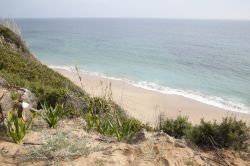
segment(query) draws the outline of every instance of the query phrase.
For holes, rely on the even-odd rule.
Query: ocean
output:
[[[139,87],[168,94],[175,94],[180,95],[228,110],[241,112],[250,113],[250,21],[230,21],[208,20],[185,20],[163,19],[124,19],[86,18],[84,19],[20,19],[16,20],[22,31],[22,36],[26,43],[39,60],[51,67],[57,67],[69,69],[76,65],[84,72],[114,79],[120,79],[125,80],[129,83]]]

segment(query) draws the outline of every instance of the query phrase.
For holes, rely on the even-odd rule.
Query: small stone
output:
[[[172,143],[174,143],[174,138],[170,136],[161,130],[161,131],[156,134],[156,137],[163,137],[167,139],[167,142]]]
[[[1,150],[2,153],[7,154],[9,152],[4,146]]]
[[[82,118],[76,118],[76,120],[79,124],[81,127],[86,127],[87,126],[87,122]]]
[[[161,131],[156,134],[156,136],[166,136],[167,134],[161,130]]]
[[[136,137],[133,142],[138,143],[138,142],[142,142],[146,140],[147,140],[146,131],[143,127],[138,133]]]
[[[175,147],[184,148],[186,147],[186,145],[184,141],[179,139],[177,139],[174,141],[174,145]]]
[[[14,102],[7,93],[4,93],[0,101],[0,113],[3,118],[6,118],[7,112],[12,111],[14,107]]]

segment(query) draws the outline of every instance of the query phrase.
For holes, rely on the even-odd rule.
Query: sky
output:
[[[217,19],[250,20],[250,0],[0,0],[0,18],[4,18],[8,17],[15,18],[49,18],[82,17],[109,17],[142,18],[168,18],[191,19]]]

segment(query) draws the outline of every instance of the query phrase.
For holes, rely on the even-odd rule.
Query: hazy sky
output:
[[[250,20],[250,0],[0,0],[0,17],[22,17],[28,18],[41,17],[45,18],[50,17],[134,17],[179,18],[215,19],[246,19]]]

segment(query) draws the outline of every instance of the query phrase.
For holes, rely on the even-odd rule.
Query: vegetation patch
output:
[[[30,128],[32,124],[33,118],[35,117],[35,113],[33,113],[33,115],[29,122],[27,123],[22,117],[18,117],[18,115],[16,111],[10,111],[9,113],[8,111],[6,122],[6,128],[8,132],[8,133],[15,142],[15,143],[20,144],[22,143],[22,141]]]
[[[179,139],[185,136],[189,133],[192,128],[192,124],[188,121],[188,117],[182,117],[180,116],[176,118],[178,119],[167,119],[165,120],[161,123],[160,128],[161,130],[169,135]]]
[[[87,156],[91,153],[97,149],[95,149],[90,147],[88,144],[87,140],[84,138],[79,139],[65,133],[60,132],[53,135],[47,136],[45,140],[45,143],[40,146],[30,148],[27,154],[21,159],[25,161],[43,160],[47,160],[49,163],[54,161],[59,162],[60,160],[73,159],[82,156]]]
[[[180,116],[176,119],[167,119],[160,123],[160,129],[166,133],[178,139],[183,138],[187,139],[190,142],[200,147],[211,149],[220,148],[231,148],[237,150],[245,150],[249,146],[246,142],[249,138],[249,133],[250,129],[245,122],[240,120],[236,120],[236,118],[229,117],[223,118],[222,123],[217,123],[216,121],[212,122],[206,122],[202,119],[199,125],[192,126],[187,117],[180,117]]]
[[[114,117],[117,115],[112,116],[106,115],[107,116],[103,115],[102,116],[98,115],[87,114],[86,117],[87,124],[88,128],[88,130],[92,129],[97,131],[104,135],[113,136],[119,141],[124,140],[129,140],[133,138],[140,130],[142,127],[142,126],[141,122],[132,118],[126,118]]]
[[[104,98],[90,98],[88,108],[88,112],[85,116],[86,121],[88,130],[95,130],[99,132],[104,135],[113,136],[119,141],[132,139],[141,129],[143,126],[141,122],[135,119],[131,118],[124,114],[122,110],[117,106],[108,98],[102,97]]]
[[[217,123],[216,121],[212,122],[206,122],[202,119],[200,125],[194,127],[191,134],[191,138],[190,138],[196,145],[208,148],[215,148],[213,147],[222,148],[232,148],[238,150],[246,149],[248,145],[247,146],[246,140],[250,139],[249,138],[249,128],[246,124],[246,123],[240,120],[238,122],[235,118],[227,117],[223,119],[221,123]]]
[[[54,107],[46,105],[48,104],[43,104],[42,107],[43,110],[41,114],[42,118],[49,124],[49,127],[56,128],[57,125],[59,121],[60,120],[68,114],[69,112],[64,110],[64,109],[63,105],[57,105]]]
[[[6,40],[11,43],[15,44],[17,47],[18,48],[22,50],[23,52],[28,53],[29,53],[29,50],[28,49],[23,42],[21,38],[22,37],[12,32],[13,31],[3,25],[0,24],[0,35],[2,35],[5,39]]]

